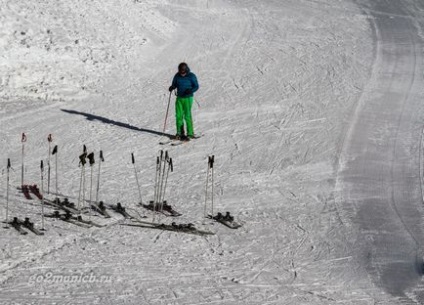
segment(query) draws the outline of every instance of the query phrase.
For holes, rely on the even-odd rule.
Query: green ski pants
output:
[[[187,131],[187,136],[193,136],[194,134],[192,117],[191,110],[193,104],[194,98],[192,97],[177,97],[176,101],[175,106],[176,121],[177,135],[184,135],[184,122],[185,120]]]

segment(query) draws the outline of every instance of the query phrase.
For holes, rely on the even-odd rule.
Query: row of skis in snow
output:
[[[102,164],[105,160],[103,151],[99,152],[99,159],[97,170],[97,183],[95,187],[95,198],[93,198],[94,180],[94,170],[96,162],[95,154],[87,152],[87,147],[83,145],[83,151],[79,158],[79,165],[81,169],[79,193],[77,203],[70,202],[67,198],[63,199],[57,198],[53,200],[46,198],[44,193],[45,167],[44,161],[40,161],[41,189],[35,184],[25,184],[25,144],[28,137],[22,133],[22,148],[21,191],[27,200],[32,200],[34,195],[41,203],[41,229],[37,229],[28,217],[23,220],[17,217],[9,218],[10,172],[12,168],[10,159],[7,160],[6,217],[6,227],[12,227],[22,234],[26,234],[30,231],[37,235],[43,235],[45,230],[44,223],[44,218],[54,218],[86,228],[103,226],[92,221],[91,216],[96,213],[106,218],[111,218],[110,211],[120,214],[125,218],[134,221],[130,224],[126,223],[122,225],[165,230],[204,235],[213,233],[196,229],[193,224],[178,224],[174,222],[170,225],[157,222],[156,215],[160,214],[171,217],[177,217],[183,215],[178,212],[165,200],[169,176],[174,170],[173,160],[166,151],[161,150],[156,158],[156,168],[153,200],[146,203],[143,200],[134,153],[131,154],[131,160],[134,170],[139,196],[139,206],[153,212],[153,222],[144,221],[129,214],[121,203],[114,205],[107,205],[99,199]],[[211,219],[233,229],[238,229],[242,225],[237,223],[229,212],[214,214],[214,156],[209,156],[206,177],[205,196],[204,217]],[[52,147],[53,137],[49,134],[48,139],[47,178],[47,194],[50,195],[51,172],[51,157],[55,157],[55,190],[58,195],[58,145]],[[87,188],[86,173],[88,165],[90,168],[88,198],[86,198]],[[54,213],[47,214],[43,211],[45,206],[55,209]],[[89,214],[89,220],[83,218],[82,212]]]

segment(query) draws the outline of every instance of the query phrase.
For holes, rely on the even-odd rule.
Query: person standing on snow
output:
[[[177,131],[176,135],[176,139],[188,141],[194,137],[194,131],[191,110],[194,100],[193,94],[199,89],[199,85],[195,74],[191,72],[187,64],[185,63],[180,63],[178,67],[178,71],[173,79],[172,84],[169,89],[170,92],[177,90],[177,97],[175,105],[176,125]],[[187,134],[185,133],[184,128],[184,120],[186,124]]]

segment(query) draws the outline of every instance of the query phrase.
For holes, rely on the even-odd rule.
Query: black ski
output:
[[[160,142],[158,143],[161,145],[168,145],[168,144],[172,146],[176,146],[181,145],[187,143],[188,143],[192,140],[195,140],[200,138],[204,135],[202,134],[198,134],[200,135],[195,135],[187,140],[181,140],[176,138],[175,136]]]
[[[170,225],[145,222],[134,224],[122,224],[120,225],[128,226],[146,228],[153,229],[183,233],[203,236],[204,235],[215,235],[215,233],[196,229],[193,224],[179,224],[173,223]]]
[[[155,211],[164,214],[165,216],[174,217],[182,216],[182,214],[174,210],[171,205],[168,204],[167,201],[164,201],[162,205],[162,206],[159,204],[154,205],[154,204],[151,200],[149,204],[140,204],[146,209],[151,211]]]
[[[8,223],[12,226],[12,227],[18,231],[21,235],[27,235],[28,233],[27,231],[22,228],[22,224],[21,223],[17,217],[14,217],[12,221]]]
[[[44,203],[53,207],[64,210],[65,212],[72,213],[76,214],[79,213],[77,209],[75,209],[75,204],[71,202],[70,203],[66,197],[65,200],[61,201],[59,200],[61,199],[57,198],[53,201],[46,199],[44,199]]]
[[[215,216],[213,216],[209,214],[207,218],[212,219],[226,226],[231,229],[237,229],[241,227],[242,225],[239,223],[235,221],[233,215],[232,217],[228,211],[226,214],[227,215],[221,215],[223,214],[219,213]]]
[[[24,222],[18,219],[19,223],[26,228],[35,234],[40,236],[44,235],[44,232],[41,231],[36,228],[35,229],[34,223],[31,222],[29,218],[25,218]]]
[[[61,220],[78,226],[86,228],[91,228],[92,226],[93,225],[89,224],[76,220],[74,216],[71,215],[73,214],[68,213],[64,214],[60,214],[60,212],[58,211],[56,211],[52,214],[46,214],[45,217],[53,218]]]
[[[100,200],[99,204],[92,202],[91,204],[91,208],[97,212],[102,215],[106,218],[111,218],[110,214],[106,211],[106,208],[102,200],[101,202]]]
[[[120,214],[126,218],[128,219],[132,219],[133,217],[127,213],[125,207],[123,207],[121,203],[118,202],[117,205],[113,206],[110,207],[116,212]]]
[[[71,220],[77,221],[85,224],[97,227],[104,227],[104,225],[101,225],[94,222],[90,220],[84,220],[81,215],[77,216],[71,216]]]

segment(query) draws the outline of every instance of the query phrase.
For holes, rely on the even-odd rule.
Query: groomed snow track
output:
[[[344,142],[338,175],[338,190],[341,195],[338,202],[346,220],[353,223],[351,238],[355,240],[351,248],[359,263],[375,284],[407,304],[424,302],[422,291],[423,257],[423,183],[422,179],[423,169],[422,147],[423,117],[423,40],[422,32],[423,20],[418,14],[424,9],[419,1],[356,1],[362,10],[367,14],[373,31],[374,47],[374,62],[370,79],[358,103],[356,111],[352,115],[350,128]]]

